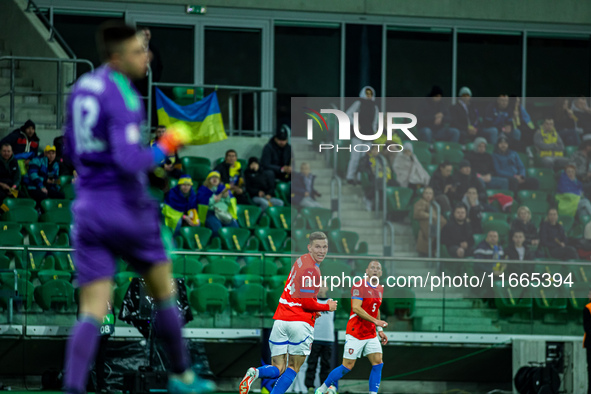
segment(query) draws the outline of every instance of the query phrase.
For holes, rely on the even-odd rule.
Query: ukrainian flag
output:
[[[156,100],[158,120],[160,125],[168,126],[178,121],[182,121],[188,125],[191,130],[192,139],[187,145],[202,145],[220,141],[227,139],[221,115],[216,92],[214,92],[201,100],[192,104],[185,106],[180,106],[167,97],[160,89],[156,88]]]

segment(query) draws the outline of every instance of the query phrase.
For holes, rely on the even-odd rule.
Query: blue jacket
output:
[[[507,150],[503,155],[498,149],[494,151],[493,156],[494,165],[497,177],[498,176],[511,178],[510,177],[517,175],[525,176],[525,168],[519,156],[516,152],[511,150]]]
[[[491,246],[486,240],[482,240],[477,246],[473,253],[473,257],[476,259],[490,259],[494,261],[490,263],[474,263],[474,270],[475,274],[479,275],[485,272],[492,272],[494,265],[505,258],[503,249],[501,245]]]
[[[210,198],[214,195],[214,191],[203,185],[198,188],[197,195],[197,204],[202,205],[209,206]],[[215,194],[217,195],[223,192],[226,188],[224,184],[219,184],[216,190]],[[229,198],[233,197],[230,191],[229,193]]]
[[[507,125],[512,125],[512,118],[508,111],[508,107],[502,110],[498,108],[496,103],[488,105],[485,111],[484,123],[485,127],[495,127],[499,129]]]
[[[581,196],[583,191],[582,188],[582,183],[578,179],[572,180],[566,175],[566,172],[563,172],[560,177],[558,182],[557,189],[557,193],[570,193]]]
[[[197,196],[194,190],[191,188],[188,196],[184,196],[180,189],[180,185],[177,185],[166,194],[165,199],[165,203],[177,211],[182,212],[186,212],[192,209],[197,209]]]
[[[59,177],[59,164],[57,160],[55,160],[50,164],[47,157],[37,157],[30,161],[27,175],[24,178],[24,184],[30,189],[41,189],[45,187],[48,189],[59,190],[60,187],[57,183],[51,184],[46,183],[50,179],[57,180]]]

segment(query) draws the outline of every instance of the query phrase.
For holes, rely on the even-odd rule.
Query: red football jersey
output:
[[[288,321],[300,321],[308,323],[313,326],[316,318],[316,312],[330,310],[328,304],[322,304],[318,303],[316,298],[319,290],[320,278],[320,269],[313,259],[309,254],[305,254],[296,260],[289,275],[286,286],[279,301],[279,304],[273,318],[277,320]]]
[[[374,288],[368,283],[364,283],[361,287],[352,287],[352,300],[357,299],[362,301],[362,309],[368,313],[368,314],[376,319],[382,302],[383,288],[382,284]],[[351,310],[350,317],[346,329],[346,333],[360,340],[369,339],[377,336],[375,324],[361,318]]]

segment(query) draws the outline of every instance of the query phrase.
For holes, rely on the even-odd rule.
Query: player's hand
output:
[[[336,301],[332,299],[329,299],[327,303],[329,306],[329,311],[334,312],[332,311],[336,311],[337,307],[338,301]]]
[[[383,328],[387,327],[388,323],[386,321],[380,320],[376,320],[375,324],[377,327],[381,327]]]
[[[383,345],[386,345],[388,343],[388,339],[386,334],[384,332],[380,331],[379,333],[378,331],[378,336],[380,337],[382,346]]]

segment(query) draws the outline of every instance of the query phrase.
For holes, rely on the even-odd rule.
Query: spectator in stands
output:
[[[533,253],[525,244],[525,234],[521,231],[512,232],[512,236],[510,245],[506,251],[506,258],[510,260],[515,260],[526,261],[536,259]],[[513,272],[522,272],[521,265],[509,265],[510,271]]]
[[[466,207],[461,203],[454,208],[453,217],[443,228],[441,234],[441,241],[446,247],[449,254],[452,258],[462,258],[470,256],[472,253],[472,248],[474,244],[473,231],[470,223],[467,219]]]
[[[465,193],[463,197],[462,202],[466,207],[467,212],[467,216],[470,221],[473,231],[478,234],[482,233],[482,227],[481,223],[482,217],[482,212],[486,211],[485,207],[480,203],[477,189],[474,187],[470,187]]]
[[[465,153],[465,157],[469,162],[471,164],[472,170],[486,189],[502,189],[506,190],[509,189],[509,182],[506,178],[495,176],[495,170],[493,156],[486,151],[487,141],[484,137],[479,137],[474,140],[474,146],[473,151],[468,151]]]
[[[498,138],[502,135],[509,139],[512,145],[518,146],[521,138],[521,131],[513,127],[512,113],[512,109],[509,108],[509,97],[505,94],[500,94],[495,103],[492,103],[486,108],[484,118],[484,132],[494,137],[491,143],[496,144]]]
[[[245,180],[245,187],[247,192],[250,196],[255,204],[259,205],[263,211],[270,206],[283,206],[284,204],[282,200],[274,197],[274,182],[272,178],[268,173],[261,170],[259,162],[256,157],[251,157],[248,162],[248,168],[245,172],[244,176]]]
[[[292,183],[292,204],[302,207],[315,208],[322,208],[322,206],[316,199],[316,197],[321,197],[321,194],[314,188],[314,184],[316,176],[311,173],[310,165],[306,162],[301,164],[299,173],[294,173]]]
[[[575,259],[577,258],[577,252],[573,247],[566,245],[567,237],[563,226],[558,222],[559,216],[556,208],[550,208],[548,211],[546,220],[541,223],[540,228],[540,241],[539,245],[547,256],[565,261]]]
[[[231,192],[236,198],[239,204],[249,204],[245,194],[244,185],[243,171],[241,164],[238,160],[236,151],[232,149],[226,151],[224,161],[216,166],[214,170],[220,173],[222,183],[228,186]]]
[[[467,87],[462,87],[459,92],[459,100],[450,108],[450,126],[460,131],[462,143],[472,141],[478,136],[484,137],[490,142],[496,139],[497,133],[489,133],[479,127],[479,116],[478,111],[471,102],[472,94],[471,90]]]
[[[418,111],[418,128],[419,140],[431,143],[433,140],[442,141],[459,142],[460,132],[457,128],[445,126],[445,122],[449,122],[450,117],[442,99],[443,91],[440,86],[434,85],[427,98],[423,100]]]
[[[198,210],[197,195],[192,187],[193,183],[190,176],[184,174],[178,181],[176,186],[166,193],[164,203],[166,205],[163,210],[166,225],[173,230],[177,230],[183,226],[188,226],[192,227],[200,225],[198,214]]]
[[[347,110],[346,113],[348,115],[352,125],[354,124],[354,113],[358,112],[358,130],[364,134],[374,134],[378,127],[379,117],[379,109],[375,102],[375,89],[370,86],[364,86],[361,90],[359,95],[360,99],[355,101]],[[348,183],[353,185],[358,184],[358,168],[361,160],[364,156],[363,152],[359,152],[352,150],[348,165],[346,178]],[[354,145],[364,143],[353,133],[351,144]]]
[[[534,137],[534,142],[538,157],[540,158],[543,166],[548,168],[552,168],[556,171],[562,170],[568,161],[564,156],[564,151],[565,149],[563,141],[554,128],[554,120],[551,118],[546,118],[540,128],[536,133]]]
[[[0,150],[0,206],[6,197],[17,197],[17,188],[19,187],[21,179],[21,175],[17,160],[12,153],[12,146],[8,143],[2,143]]]
[[[168,189],[168,178],[180,179],[182,175],[182,164],[178,155],[178,151],[173,153],[161,161],[160,165],[148,173],[148,177],[150,182],[150,186],[162,190]],[[160,125],[155,129],[155,137],[149,144],[152,146],[159,140],[166,130],[166,126]]]
[[[261,158],[260,163],[264,170],[273,174],[276,181],[287,182],[291,180],[292,164],[292,150],[291,146],[288,142],[288,138],[290,130],[287,125],[282,125],[274,137],[271,138],[268,143],[264,146]]]
[[[64,193],[60,190],[59,179],[59,164],[56,159],[56,147],[47,145],[44,151],[44,156],[35,158],[30,161],[28,172],[24,179],[24,183],[27,187],[29,196],[37,201],[37,207],[40,208],[40,202],[46,198],[59,199],[64,199]]]
[[[220,175],[218,172],[212,171],[208,175],[202,186],[200,186],[197,192],[197,201],[199,205],[203,205],[208,207],[205,225],[212,230],[213,236],[217,236],[219,231],[223,227],[239,227],[234,215],[230,212],[233,208],[232,195],[225,185],[221,184]]]
[[[64,154],[64,136],[60,136],[53,139],[53,144],[56,148],[56,159],[60,166],[60,175],[74,175],[75,171],[74,165],[69,156]]]
[[[487,237],[477,245],[473,253],[473,257],[476,259],[489,260],[494,260],[490,263],[474,263],[474,271],[476,275],[480,275],[484,272],[492,272],[496,275],[498,275],[504,271],[506,267],[506,263],[500,263],[500,260],[505,260],[503,248],[499,243],[499,236],[497,231],[492,230],[487,233]]]
[[[529,247],[537,247],[539,243],[539,236],[537,228],[531,220],[532,217],[530,209],[526,206],[520,206],[517,211],[517,216],[511,224],[511,228],[510,232],[513,234],[516,232],[521,232],[524,234],[525,238],[524,244]]]
[[[591,109],[588,105],[586,97],[582,96],[574,99],[571,105],[571,109],[575,117],[577,118],[576,123],[578,129],[580,128],[584,134],[591,133]]]
[[[533,145],[533,138],[535,130],[535,125],[527,111],[521,104],[521,98],[514,94],[509,96],[509,109],[511,112],[513,130],[521,130],[520,146],[522,151],[528,146]]]
[[[396,153],[394,157],[393,167],[398,183],[403,187],[409,187],[414,190],[423,186],[429,184],[430,178],[429,174],[424,168],[417,157],[413,152],[413,145],[409,142],[405,142],[403,145],[403,151],[400,153]]]
[[[582,182],[585,195],[591,195],[591,134],[587,134],[582,136],[582,142],[579,148],[570,158],[570,162],[574,164],[576,168],[576,177]]]
[[[575,146],[580,145],[580,140],[579,133],[577,129],[577,118],[571,108],[569,108],[569,100],[563,97],[557,99],[554,109],[553,119],[554,119],[556,130],[566,145]]]
[[[493,158],[495,169],[497,176],[507,179],[509,183],[509,189],[515,193],[519,190],[537,190],[539,187],[539,181],[534,178],[525,178],[525,168],[517,152],[510,150],[508,140],[503,135],[498,139],[497,147],[493,153]]]
[[[450,201],[455,192],[455,187],[452,180],[452,166],[450,162],[445,161],[439,164],[438,168],[434,173],[430,180],[429,186],[433,188],[436,202],[441,206],[442,212],[449,212],[451,209]]]
[[[437,210],[433,206],[432,223],[429,227],[429,222],[430,208],[434,199],[434,190],[428,186],[423,189],[422,197],[415,203],[413,211],[413,219],[419,222],[419,231],[417,241],[416,249],[420,256],[428,256],[429,252],[429,239],[431,237],[432,253],[436,245],[437,214]],[[440,219],[440,225],[442,229],[446,225],[447,221],[441,214]]]
[[[591,202],[584,196],[582,184],[576,177],[575,168],[575,164],[569,163],[565,168],[564,172],[560,175],[557,187],[557,193],[560,194],[566,194],[564,193],[575,195],[580,197],[576,210],[576,213],[580,220],[587,215],[591,215]]]
[[[37,156],[39,144],[39,140],[35,130],[35,124],[32,120],[27,120],[24,125],[9,134],[0,141],[0,144],[9,143],[12,147],[13,154],[17,160],[30,160]]]
[[[486,193],[484,187],[474,172],[473,174],[469,160],[462,160],[459,164],[459,168],[457,172],[452,175],[452,183],[456,189],[452,195],[455,202],[461,201],[469,188],[475,188],[478,194],[478,198],[483,201],[486,201]]]
[[[380,147],[375,143],[359,162],[359,172],[367,175],[368,185],[364,191],[364,199],[367,211],[371,211],[374,203],[376,187],[376,178],[382,180],[384,177],[384,173],[383,166],[378,163],[379,161],[385,165],[385,174],[387,186],[398,186],[397,182],[393,177],[393,173],[388,160],[383,156],[380,157]],[[378,191],[382,191],[382,182],[377,182]]]

